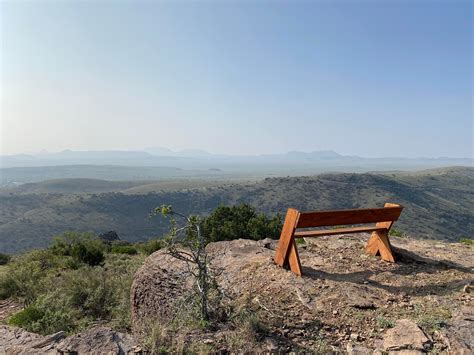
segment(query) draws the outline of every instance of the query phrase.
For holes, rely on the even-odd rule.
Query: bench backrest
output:
[[[399,205],[391,204],[392,206],[382,208],[362,209],[335,210],[329,211],[300,212],[298,221],[297,228],[303,228],[329,226],[363,224],[379,222],[384,222],[397,221],[403,208]]]

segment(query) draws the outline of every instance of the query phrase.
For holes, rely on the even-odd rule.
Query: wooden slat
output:
[[[288,258],[291,244],[294,240],[294,234],[298,220],[300,214],[298,210],[289,208],[287,212],[281,234],[275,254],[274,260],[276,264],[282,266],[286,266],[288,262]]]
[[[353,209],[345,210],[325,211],[301,212],[297,226],[297,228],[317,227],[326,226],[344,225],[369,223],[394,221],[398,220],[402,210],[402,206],[397,205],[388,207],[371,209]]]
[[[360,227],[342,228],[326,230],[317,230],[303,231],[295,232],[294,236],[295,238],[316,237],[329,235],[346,234],[358,233],[378,231],[383,231],[387,229],[384,227],[370,226],[368,227]]]

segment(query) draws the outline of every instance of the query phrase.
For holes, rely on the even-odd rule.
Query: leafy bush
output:
[[[6,299],[14,295],[17,291],[17,285],[14,279],[9,276],[11,275],[2,275],[0,278],[0,300]]]
[[[111,309],[115,306],[116,300],[114,287],[115,287],[113,278],[105,272],[103,268],[86,268],[69,275],[67,279],[67,293],[71,305],[77,309],[85,316],[95,319],[108,319],[111,313]]]
[[[404,233],[394,228],[392,228],[391,230],[390,228],[389,235],[391,236],[400,237],[404,237]]]
[[[134,246],[126,245],[114,245],[116,246],[112,246],[111,251],[112,253],[121,254],[126,254],[133,255],[137,254],[138,251],[137,250]]]
[[[101,243],[97,241],[93,241],[90,243],[83,243],[77,244],[72,247],[71,256],[76,260],[87,264],[93,266],[100,265],[104,260],[104,256],[103,247],[98,243]]]
[[[0,253],[0,265],[5,265],[10,261],[11,257],[9,255],[2,253]]]
[[[41,280],[54,272],[54,270],[65,267],[65,260],[55,255],[49,250],[35,250],[17,257],[13,261],[6,265],[7,269],[0,278],[0,298],[17,297],[22,298],[27,305],[32,302],[42,290],[43,286]]]
[[[465,237],[461,237],[459,241],[461,243],[467,245],[474,245],[474,239]]]
[[[146,242],[138,244],[137,247],[140,251],[147,255],[150,255],[156,251],[157,251],[163,248],[163,241],[160,239],[151,239]]]
[[[107,248],[102,241],[95,239],[95,236],[91,233],[83,233],[67,232],[59,236],[55,237],[51,250],[57,255],[66,256],[71,256],[75,261],[84,263],[93,266],[100,265],[104,260],[104,253]]]
[[[51,334],[62,330],[69,331],[75,327],[75,320],[80,317],[80,313],[69,305],[68,298],[56,291],[49,294],[41,295],[35,302],[19,312],[13,315],[9,320],[9,324],[21,327],[29,331],[44,334]]]
[[[43,317],[43,313],[35,306],[29,306],[21,311],[13,315],[9,320],[9,324],[15,326],[22,327],[28,330],[33,331],[32,329],[27,329],[28,326],[36,322]]]
[[[250,238],[256,240],[267,238],[277,239],[280,234],[282,226],[282,219],[280,214],[268,218],[265,214],[256,212],[255,208],[247,204],[242,204],[237,206],[221,206],[217,208],[208,216],[203,218],[201,224],[203,234],[206,238],[208,242],[212,242],[226,240],[232,240],[242,238]]]
[[[29,331],[45,334],[49,334],[62,330],[73,332],[88,326],[97,321],[105,322],[119,330],[130,330],[130,289],[134,273],[144,260],[144,255],[112,254],[104,254],[103,265],[91,266],[84,262],[91,261],[75,252],[76,246],[85,245],[88,252],[92,249],[87,238],[85,244],[82,238],[77,242],[76,234],[76,241],[58,239],[54,246],[45,250],[37,250],[17,256],[2,268],[0,275],[0,298],[14,297],[25,303],[25,309],[9,318],[10,324],[22,327]]]

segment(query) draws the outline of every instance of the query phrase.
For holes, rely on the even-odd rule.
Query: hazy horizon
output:
[[[39,151],[29,151],[12,154],[0,154],[0,156],[6,156],[27,155],[40,157],[43,155],[52,155],[70,152],[79,153],[117,152],[147,153],[152,155],[161,156],[166,156],[166,151],[169,151],[169,154],[187,156],[185,155],[192,156],[199,155],[200,152],[204,155],[215,156],[227,156],[232,157],[278,155],[284,155],[294,153],[300,153],[307,154],[325,152],[330,152],[338,154],[344,157],[354,156],[355,157],[371,159],[395,158],[408,159],[440,159],[444,158],[449,159],[474,159],[472,156],[457,157],[445,156],[422,156],[408,157],[399,155],[397,156],[378,156],[368,157],[355,154],[347,155],[334,150],[324,150],[326,149],[308,151],[296,150],[265,153],[243,154],[228,154],[217,152],[211,152],[198,147],[189,147],[175,150],[167,147],[158,146],[156,147],[145,147],[141,149],[111,149],[89,150],[75,150],[67,148],[56,151],[51,151],[46,149],[42,149]],[[163,153],[152,152],[153,149],[162,149]]]
[[[3,1],[1,5],[1,87],[0,154],[8,155],[45,150],[57,152],[67,149],[87,151],[108,150],[141,150],[145,147],[164,146],[176,151],[196,147],[215,154],[244,155],[276,154],[294,151],[334,150],[340,154],[367,157],[431,157],[473,158],[473,14],[471,1],[439,2],[421,1],[380,3],[361,1],[263,2],[25,2]]]

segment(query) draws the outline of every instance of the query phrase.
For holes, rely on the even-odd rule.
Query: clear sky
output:
[[[211,1],[138,2],[108,1],[4,1],[0,1],[1,19],[1,154],[11,154],[37,151],[124,149],[138,150],[150,146],[165,146],[172,149],[199,148],[215,153],[238,154],[278,153],[293,150],[334,150],[343,154],[367,156],[430,156],[473,157],[473,6],[471,1],[442,0],[398,1]]]

